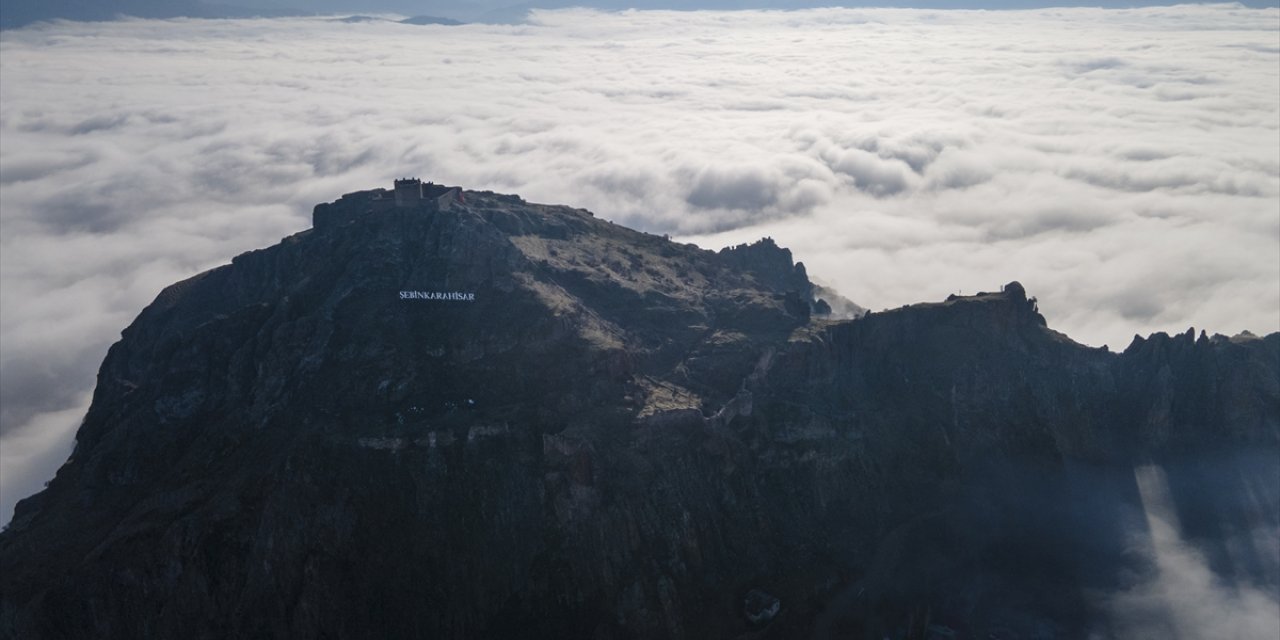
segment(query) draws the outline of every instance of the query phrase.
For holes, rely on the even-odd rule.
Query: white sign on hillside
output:
[[[458,301],[471,302],[475,301],[475,293],[471,292],[456,292],[411,291],[403,290],[398,293],[401,300],[425,300],[448,301]]]

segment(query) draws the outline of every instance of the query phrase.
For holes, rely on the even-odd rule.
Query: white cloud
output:
[[[1153,566],[1153,570],[1136,584],[1112,596],[1105,604],[1111,619],[1112,635],[1125,640],[1168,640],[1214,638],[1231,638],[1239,640],[1272,640],[1280,627],[1280,603],[1275,594],[1246,580],[1227,581],[1213,572],[1204,556],[1183,539],[1163,471],[1156,467],[1143,467],[1135,470],[1146,516],[1147,531],[1137,547]],[[1258,523],[1255,530],[1247,532],[1227,532],[1223,535],[1230,542],[1249,538],[1260,543],[1254,549],[1264,557],[1254,561],[1274,567],[1278,532],[1272,524]]]
[[[66,451],[67,431],[48,428],[48,417],[78,406],[109,343],[162,286],[306,227],[312,205],[404,174],[588,208],[607,219],[715,247],[771,235],[841,293],[874,310],[1022,280],[1055,327],[1085,342],[1122,347],[1134,333],[1201,327],[1226,333],[1280,329],[1280,81],[1275,74],[1280,11],[1224,5],[1104,11],[1088,9],[999,12],[824,9],[798,12],[545,12],[521,26],[418,27],[387,23],[345,24],[324,20],[142,21],[44,26],[0,33],[0,374],[0,438],[8,461],[18,434],[40,433],[49,450]],[[7,514],[27,484],[0,485],[0,510]]]

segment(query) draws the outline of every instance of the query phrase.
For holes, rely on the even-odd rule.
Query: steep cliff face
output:
[[[803,267],[770,240],[714,253],[605,223],[580,210],[529,204],[511,196],[471,192],[445,210],[375,207],[359,195],[317,209],[335,222],[166,289],[110,349],[72,457],[45,491],[20,503],[10,529],[0,535],[0,632],[11,637],[696,637],[821,635],[837,628],[857,637],[897,633],[926,610],[974,633],[999,626],[1076,633],[1099,612],[1087,593],[1123,582],[1125,525],[1138,501],[1133,465],[1168,460],[1173,479],[1222,475],[1193,461],[1207,446],[1233,457],[1240,448],[1274,454],[1280,434],[1280,334],[1248,339],[1156,335],[1116,354],[1079,345],[1048,329],[1021,287],[839,321],[825,318]],[[1280,514],[1268,495],[1258,513],[1208,512],[1187,498],[1187,511],[1210,523]],[[1077,540],[1060,529],[1087,520],[1095,535]],[[1277,582],[1275,571],[1255,562],[1256,579]],[[1034,576],[1018,570],[1023,561],[1044,565]]]

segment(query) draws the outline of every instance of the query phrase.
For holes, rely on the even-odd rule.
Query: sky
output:
[[[873,311],[1022,281],[1052,327],[1090,345],[1123,349],[1135,334],[1203,328],[1211,334],[1280,330],[1280,10],[1219,5],[1110,10],[967,11],[827,9],[788,12],[538,11],[521,25],[414,26],[383,22],[349,24],[324,18],[257,20],[144,20],[47,24],[0,32],[0,520],[8,521],[15,501],[38,490],[67,456],[107,347],[164,286],[308,228],[313,205],[409,176],[589,209],[605,219],[713,249],[769,236],[793,250],[814,278]]]
[[[745,10],[776,9],[787,10],[821,8],[837,4],[842,6],[909,7],[925,9],[1026,9],[1071,6],[1114,8],[1178,4],[1177,0],[856,0],[837,3],[821,0],[448,0],[92,0],[0,0],[0,28],[20,27],[35,21],[58,18],[77,20],[106,20],[119,15],[147,18],[198,17],[239,17],[348,13],[378,14],[391,12],[411,16],[433,16],[473,22],[494,23],[522,23],[531,9],[557,9],[581,7],[613,11],[629,9],[654,10]],[[1256,7],[1280,7],[1280,0],[1242,0],[1241,5]]]

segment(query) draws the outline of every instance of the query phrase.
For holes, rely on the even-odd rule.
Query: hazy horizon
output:
[[[583,2],[572,0],[541,0],[529,2],[512,2],[508,0],[470,0],[462,2],[448,2],[441,0],[204,0],[107,0],[89,4],[68,0],[0,0],[0,28],[20,27],[37,21],[56,19],[87,20],[109,20],[118,16],[149,18],[197,17],[206,18],[249,18],[260,12],[265,17],[296,15],[334,15],[371,14],[392,17],[431,16],[463,21],[494,24],[524,23],[530,11],[579,8],[613,12],[632,10],[722,11],[777,10],[786,11],[832,8],[905,8],[936,10],[1027,10],[1053,8],[1092,8],[1125,9],[1143,7],[1222,4],[1256,8],[1280,7],[1280,0],[1242,0],[1238,2],[1180,2],[1176,0],[874,0],[836,3],[807,0],[704,0],[697,2],[670,0],[598,0]]]

